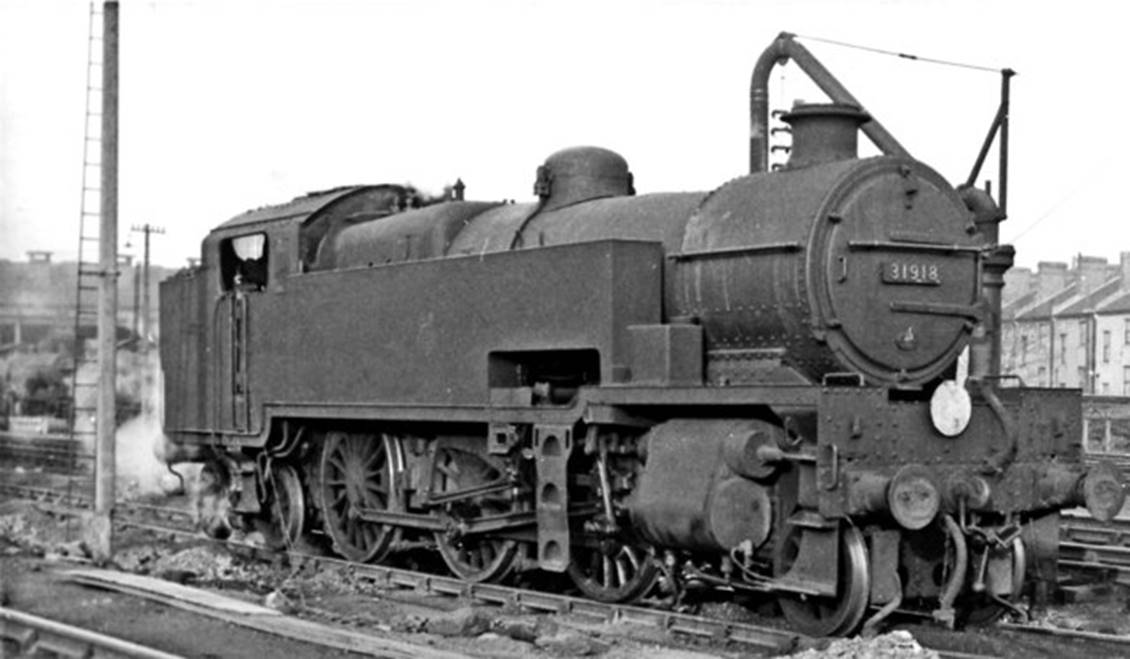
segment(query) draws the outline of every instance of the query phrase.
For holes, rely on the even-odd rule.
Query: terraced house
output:
[[[1040,262],[1035,272],[1027,268],[1015,268],[1007,274],[1002,315],[1002,362],[1003,372],[1016,375],[1027,385],[1080,388],[1085,396],[1085,434],[1090,442],[1089,447],[1098,450],[1113,450],[1125,443],[1130,450],[1130,252],[1122,252],[1118,263],[1108,263],[1106,258],[1080,255],[1070,264],[1059,262]]]

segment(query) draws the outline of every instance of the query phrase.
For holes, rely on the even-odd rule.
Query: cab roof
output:
[[[265,206],[244,212],[221,224],[213,231],[225,231],[245,226],[290,219],[297,219],[304,221],[339,200],[352,194],[381,186],[371,186],[355,185],[339,187],[327,190],[311,192],[285,203]]]

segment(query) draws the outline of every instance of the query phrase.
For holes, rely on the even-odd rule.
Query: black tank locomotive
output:
[[[468,580],[501,580],[522,569],[567,572],[586,596],[626,602],[659,587],[675,593],[693,582],[776,596],[791,623],[809,634],[846,634],[860,626],[870,609],[921,608],[948,622],[992,616],[1015,603],[1026,575],[1050,579],[1055,562],[1058,509],[1083,504],[1108,519],[1124,502],[1117,473],[1081,464],[1079,391],[997,386],[992,347],[992,262],[1008,255],[986,228],[1001,215],[984,192],[955,189],[929,167],[901,153],[857,158],[857,133],[874,122],[856,106],[834,103],[796,107],[788,116],[794,139],[790,163],[779,171],[755,171],[707,192],[635,195],[627,162],[610,151],[585,146],[555,153],[537,171],[534,204],[451,201],[426,205],[399,185],[342,188],[245,213],[218,227],[204,240],[201,265],[161,284],[162,357],[166,384],[166,431],[180,460],[203,460],[230,485],[237,513],[273,519],[289,542],[323,534],[348,559],[377,562],[405,548],[434,547],[452,572]],[[968,378],[958,369],[959,354],[973,347]]]

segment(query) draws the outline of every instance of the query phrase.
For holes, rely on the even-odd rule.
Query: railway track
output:
[[[1120,580],[1130,581],[1130,518],[1119,517],[1108,523],[1101,523],[1093,519],[1082,509],[1066,510],[1061,513],[1060,534],[1060,565],[1066,567],[1099,570],[1107,570],[1116,572]],[[1105,463],[1116,467],[1122,472],[1124,484],[1130,486],[1130,455],[1123,453],[1108,453],[1090,452],[1084,454],[1085,461],[1092,464]]]
[[[1108,452],[1084,452],[1084,461],[1091,464],[1100,463],[1108,463],[1122,470],[1124,477],[1130,478],[1130,454],[1124,453]]]
[[[275,551],[259,545],[234,540],[218,541],[242,556],[264,560],[276,560],[284,556],[295,566],[309,566],[321,569],[346,569],[355,577],[387,590],[409,590],[419,594],[461,598],[533,613],[572,614],[595,622],[626,623],[656,628],[676,635],[733,643],[773,654],[788,653],[805,639],[802,635],[781,629],[684,613],[643,605],[608,604],[564,594],[486,583],[468,583],[456,577],[387,566],[361,563],[295,551]],[[120,501],[115,510],[115,523],[160,533],[199,538],[201,534],[193,528],[191,512],[183,509]],[[81,510],[90,508],[86,497],[40,488],[0,484],[0,493],[41,501],[66,509]],[[1002,627],[1018,633],[1028,633],[1111,643],[1130,648],[1130,637],[1037,627],[1013,623],[1001,623]],[[1085,556],[1077,562],[1086,567],[1113,567],[1108,564],[1092,564],[1097,554],[1089,554],[1099,546],[1078,544]],[[939,651],[940,656],[967,659],[976,656],[959,652]],[[1130,548],[1112,547],[1124,551],[1126,569],[1130,572]],[[1096,522],[1087,528],[1101,529]],[[1130,525],[1128,521],[1127,538],[1130,543]]]
[[[423,594],[469,598],[481,603],[515,607],[532,612],[572,614],[603,622],[625,622],[654,627],[676,634],[732,642],[775,653],[787,651],[795,646],[801,636],[792,632],[744,623],[727,621],[648,607],[607,604],[572,596],[491,584],[467,583],[455,577],[384,566],[350,562],[345,560],[292,551],[286,552],[271,551],[258,545],[229,540],[223,543],[241,554],[270,559],[286,554],[293,564],[312,564],[322,568],[344,568],[382,588],[393,589],[410,589]],[[199,533],[191,527],[191,514],[187,510],[120,501],[115,510],[115,523],[153,531],[197,537]],[[62,508],[85,510],[91,506],[84,496],[21,485],[0,484],[0,491],[9,495],[43,502]]]
[[[52,473],[75,473],[90,472],[93,462],[93,455],[82,448],[81,443],[65,436],[55,435],[32,436],[0,432],[0,464],[10,469],[15,467]]]
[[[151,659],[178,659],[179,655],[171,654],[121,639],[0,606],[0,654],[5,656],[48,657],[85,657]]]
[[[1097,522],[1084,512],[1072,511],[1064,511],[1060,527],[1060,564],[1068,567],[1090,569],[1102,569],[1116,571],[1120,579],[1130,579],[1130,518],[1117,518],[1109,523]]]

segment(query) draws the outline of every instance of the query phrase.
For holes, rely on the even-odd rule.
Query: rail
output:
[[[58,622],[5,607],[0,607],[0,639],[6,644],[14,644],[17,649],[17,656],[35,657],[40,656],[154,659],[178,659],[180,655],[171,654],[128,641]]]

